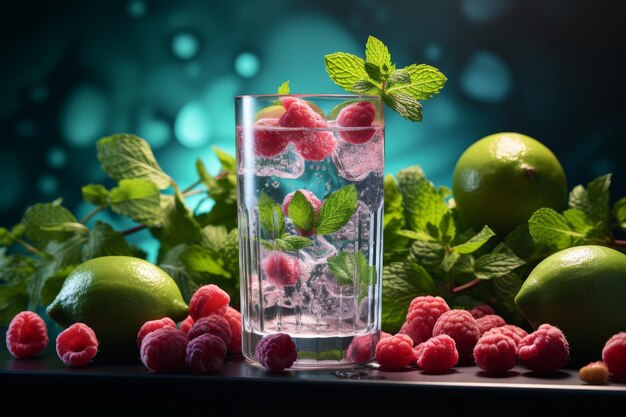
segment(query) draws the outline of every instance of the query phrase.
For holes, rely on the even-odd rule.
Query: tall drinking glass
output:
[[[236,97],[236,124],[241,282],[241,309],[243,324],[243,354],[250,362],[259,363],[254,352],[261,338],[277,333],[287,333],[297,346],[297,359],[293,367],[333,367],[371,362],[380,335],[381,315],[382,248],[384,193],[384,107],[379,97],[347,95],[257,95]]]

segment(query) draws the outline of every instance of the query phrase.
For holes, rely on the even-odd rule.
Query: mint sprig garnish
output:
[[[439,92],[444,86],[447,79],[438,69],[426,64],[414,64],[398,69],[391,59],[391,55],[386,45],[381,40],[369,35],[365,49],[365,60],[353,54],[338,52],[325,56],[325,65],[330,78],[339,86],[355,94],[380,96],[384,103],[407,119],[414,122],[422,120],[422,107],[419,101],[427,100]]]

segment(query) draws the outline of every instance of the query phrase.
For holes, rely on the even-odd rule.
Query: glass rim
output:
[[[371,95],[366,95],[347,93],[330,93],[312,94],[309,93],[305,94],[246,94],[236,95],[235,99],[251,98],[258,99],[278,98],[283,97],[315,98],[349,99],[359,98],[364,99],[372,99],[381,100],[381,96]]]

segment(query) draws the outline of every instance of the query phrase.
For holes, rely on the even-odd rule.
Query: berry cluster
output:
[[[254,137],[254,147],[256,154],[262,157],[273,157],[283,152],[292,142],[296,150],[305,160],[314,161],[322,161],[332,153],[336,146],[336,139],[332,132],[324,129],[330,128],[328,120],[307,101],[293,97],[286,97],[281,100],[284,111],[280,117],[274,118],[262,118],[256,122]],[[376,114],[375,106],[371,103],[366,101],[361,101],[347,105],[340,110],[335,122],[337,126],[351,128],[371,127],[375,120]],[[363,144],[371,140],[375,133],[375,128],[369,129],[358,129],[339,132],[339,137],[346,142],[354,144]]]

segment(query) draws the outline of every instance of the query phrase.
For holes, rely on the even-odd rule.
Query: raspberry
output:
[[[150,333],[143,339],[140,350],[140,355],[143,365],[151,372],[157,373],[177,371],[185,366],[186,350],[188,340],[184,333],[178,329],[166,326]]]
[[[289,142],[289,137],[283,132],[272,130],[270,128],[279,126],[278,119],[261,119],[256,122],[254,133],[254,149],[256,154],[263,157],[273,157],[284,151]],[[264,126],[269,126],[269,129],[264,128]]]
[[[171,319],[165,316],[164,318],[156,320],[149,321],[143,324],[139,330],[137,336],[137,345],[139,349],[141,347],[141,343],[147,334],[160,328],[165,327],[172,327],[176,328],[176,323]]]
[[[494,314],[489,314],[476,319],[476,323],[478,327],[481,336],[482,335],[491,328],[503,326],[507,323],[501,316]]]
[[[480,318],[486,315],[490,315],[495,313],[492,307],[486,304],[481,304],[469,310],[473,317],[476,319]]]
[[[482,369],[489,373],[503,373],[511,369],[515,366],[517,358],[517,349],[515,341],[511,338],[501,333],[495,333],[487,332],[480,338],[474,348],[473,353],[476,364]]]
[[[56,351],[58,356],[66,366],[83,366],[91,362],[97,353],[99,344],[95,333],[90,327],[83,323],[75,323],[57,335],[56,343]]]
[[[335,148],[336,144],[335,138],[332,132],[324,131],[319,131],[317,132],[310,132],[310,134],[303,136],[297,140],[294,140],[294,144],[298,152],[305,160],[314,161],[322,161],[332,153]]]
[[[298,128],[296,127],[307,128],[323,128],[327,127],[327,122],[318,114],[303,100],[299,99],[292,100],[283,100],[283,105],[286,111],[279,119],[279,125],[283,127]],[[296,133],[292,138],[300,137],[305,134],[304,130],[301,132],[294,132]]]
[[[186,351],[185,363],[189,372],[193,374],[205,374],[217,372],[222,368],[227,350],[226,345],[222,339],[214,335],[205,333],[189,341]]]
[[[292,104],[297,101],[301,101],[300,99],[293,97],[284,97],[280,99],[280,100],[285,110],[289,110],[288,109],[291,105]]]
[[[347,358],[353,362],[362,363],[369,362],[371,359],[376,347],[378,341],[386,337],[391,337],[391,334],[381,331],[380,334],[380,339],[375,336],[365,335],[355,337],[351,342],[347,350]]]
[[[513,340],[517,347],[522,339],[529,334],[523,329],[515,325],[505,324],[505,325],[492,328],[484,334],[491,333],[495,333],[502,334],[509,337]]]
[[[49,341],[46,323],[40,316],[33,312],[29,311],[22,311],[15,316],[10,323],[6,335],[6,344],[9,351],[15,358],[24,358],[33,356],[42,352],[47,346]]]
[[[276,251],[272,251],[262,262],[262,269],[267,280],[271,283],[278,286],[294,286],[298,280],[300,269],[299,259],[291,257],[282,252]]]
[[[194,320],[191,316],[187,316],[179,325],[179,329],[184,333],[187,334],[190,329],[195,321]]]
[[[610,373],[619,378],[626,377],[626,332],[619,332],[611,337],[605,344],[602,351],[602,360],[607,366]]]
[[[459,354],[459,362],[465,362],[472,358],[474,347],[479,339],[480,335],[476,321],[470,313],[466,310],[455,309],[443,313],[438,319],[433,329],[433,336],[437,336],[442,334],[446,334],[453,338],[456,344],[457,350]]]
[[[194,293],[189,304],[189,315],[195,320],[205,317],[212,314],[223,315],[227,309],[231,297],[223,290],[215,284],[210,284],[198,288]]]
[[[198,337],[203,334],[210,334],[218,337],[223,340],[226,346],[230,344],[232,337],[229,323],[223,316],[215,315],[209,315],[211,316],[204,317],[194,322],[187,334],[188,341],[190,341]]]
[[[231,333],[231,341],[227,348],[227,353],[234,354],[241,353],[242,349],[242,318],[240,312],[233,308],[229,306],[224,316],[228,323],[230,327]]]
[[[424,370],[430,372],[438,372],[447,370],[458,364],[459,356],[454,339],[445,334],[442,334],[431,338],[415,347],[415,354],[417,358],[417,365]]]
[[[376,111],[375,107],[372,103],[365,101],[361,101],[344,107],[338,114],[336,121],[339,126],[346,127],[364,127],[371,126],[375,119]],[[371,140],[375,133],[374,129],[362,129],[353,131],[339,131],[339,137],[345,141],[352,144],[362,144]]]
[[[416,346],[432,337],[432,330],[438,318],[445,312],[450,310],[448,305],[444,299],[438,296],[418,296],[412,300],[404,323],[398,333],[407,334],[414,342]]]
[[[408,335],[402,334],[396,334],[396,335],[382,339],[377,343],[375,351],[375,359],[382,367],[389,368],[401,368],[406,366],[415,361],[415,353],[413,349],[413,341]]]
[[[297,352],[296,345],[288,334],[280,333],[275,333],[265,337],[256,345],[255,353],[257,360],[266,368],[273,371],[282,370],[291,367],[297,358]]]
[[[537,330],[522,339],[518,345],[518,356],[521,362],[530,370],[540,373],[546,373],[553,372],[563,367],[567,362],[569,358],[569,345],[563,333],[556,327],[549,324],[542,324]]]

